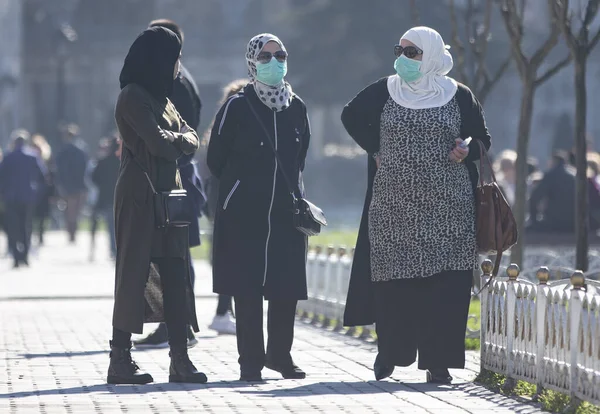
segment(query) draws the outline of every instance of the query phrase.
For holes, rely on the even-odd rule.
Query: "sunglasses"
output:
[[[273,53],[264,51],[259,53],[257,57],[257,61],[260,63],[264,64],[270,62],[273,57],[275,57],[277,61],[281,62],[285,62],[286,61],[288,56],[287,52],[283,51],[284,50],[280,50]]]
[[[403,54],[408,58],[412,59],[419,55],[423,55],[423,51],[414,46],[409,46],[403,47],[400,45],[395,45],[394,48],[394,56],[399,57]]]

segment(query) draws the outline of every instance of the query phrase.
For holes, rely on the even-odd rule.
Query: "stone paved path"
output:
[[[398,369],[389,381],[375,382],[371,369],[375,346],[299,323],[296,330],[295,359],[309,374],[306,380],[281,380],[277,373],[264,369],[265,383],[250,385],[237,381],[238,373],[235,336],[218,336],[206,328],[201,330],[199,345],[190,351],[191,359],[208,374],[210,383],[205,385],[172,385],[168,383],[168,350],[136,351],[133,355],[143,368],[153,374],[156,383],[145,386],[110,386],[104,383],[108,361],[107,347],[110,330],[112,279],[111,263],[99,252],[97,262],[87,262],[87,246],[66,246],[61,236],[50,235],[48,245],[32,263],[31,268],[16,271],[10,270],[8,260],[0,259],[0,413],[175,413],[179,412],[234,413],[534,413],[542,412],[536,407],[492,393],[471,383],[478,368],[477,353],[468,353],[467,370],[454,370],[455,383],[451,386],[435,386],[424,383],[424,374],[413,367]],[[198,264],[197,307],[201,328],[210,323],[217,301],[210,296],[210,272],[206,264]]]

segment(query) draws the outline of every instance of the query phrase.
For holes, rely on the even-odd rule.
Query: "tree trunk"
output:
[[[575,265],[576,269],[583,271],[588,271],[588,238],[589,222],[588,199],[587,162],[586,121],[587,100],[586,87],[586,65],[587,61],[586,50],[579,50],[576,55],[574,60],[575,78],[575,95],[576,99],[575,116],[575,146],[577,177],[576,180],[575,223],[576,245],[576,261]]]
[[[529,141],[533,111],[533,103],[535,91],[534,74],[530,73],[524,76],[523,83],[519,124],[517,142],[516,181],[514,213],[518,228],[519,236],[518,243],[511,250],[511,262],[516,264],[522,267],[524,257],[525,235],[525,221],[527,209],[527,180],[528,176],[527,159]]]

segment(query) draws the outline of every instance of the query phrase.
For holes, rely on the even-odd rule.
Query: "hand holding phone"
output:
[[[459,144],[459,147],[463,149],[467,149],[468,147],[468,146],[472,140],[472,137],[468,137]]]

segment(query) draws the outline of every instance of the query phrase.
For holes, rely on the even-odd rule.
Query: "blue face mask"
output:
[[[422,73],[420,72],[421,62],[413,59],[408,58],[402,54],[401,56],[397,58],[395,62],[394,67],[398,75],[402,79],[407,82],[414,82],[418,80],[422,77]]]
[[[259,81],[267,85],[272,86],[278,85],[283,79],[287,73],[287,61],[283,62],[279,62],[274,56],[268,63],[257,63],[256,66],[257,71],[256,78]]]

